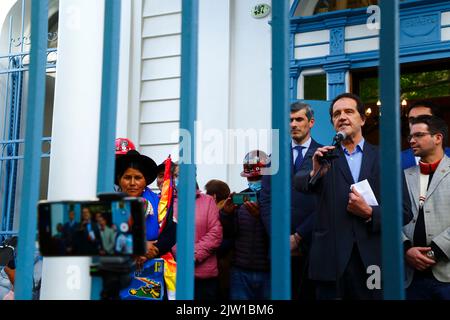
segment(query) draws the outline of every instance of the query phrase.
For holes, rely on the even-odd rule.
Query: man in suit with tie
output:
[[[291,260],[291,278],[292,300],[303,299],[309,300],[314,298],[314,290],[311,282],[307,276],[307,272],[309,249],[314,221],[314,214],[316,206],[316,201],[315,196],[296,191],[292,184],[291,195],[291,223],[290,238]],[[316,149],[320,146],[311,136],[311,130],[314,125],[314,113],[311,107],[307,104],[299,102],[291,103],[290,118],[291,139],[292,151],[292,167],[291,172],[292,178],[299,170],[311,170],[312,166],[312,157]],[[271,209],[271,195],[270,176],[263,176],[262,183],[262,188],[260,198],[260,211],[262,220],[269,237],[271,233],[270,225]]]
[[[440,111],[439,107],[430,101],[422,100],[424,101],[418,101],[411,105],[408,109],[407,114],[409,124],[411,127],[411,121],[415,118],[422,115],[433,115],[442,118],[442,115]],[[413,149],[409,148],[402,151],[401,157],[402,165],[402,169],[406,169],[418,165],[419,161],[419,157],[414,156]],[[450,157],[450,148],[446,147],[445,150],[445,154]]]
[[[442,119],[432,116],[421,116],[412,120],[410,132],[408,139],[415,156],[420,157],[419,165],[405,170],[405,174],[414,217],[403,229],[403,237],[405,252],[407,298],[413,300],[450,300],[450,164],[450,158],[444,154],[444,148],[448,138],[448,126]]]
[[[295,176],[295,185],[298,190],[318,194],[318,207],[316,215],[316,223],[312,238],[309,274],[312,279],[316,281],[316,293],[318,299],[381,299],[381,290],[377,289],[370,290],[366,284],[368,277],[367,268],[372,265],[381,267],[380,214],[380,206],[369,206],[365,200],[351,185],[357,182],[367,179],[378,201],[380,200],[379,179],[379,156],[378,149],[364,140],[362,129],[365,123],[364,106],[359,97],[350,93],[345,93],[336,97],[332,102],[329,110],[331,121],[336,131],[344,133],[346,137],[338,147],[328,146],[318,148],[314,154],[312,170],[302,170]],[[332,152],[338,157],[321,166],[323,156]],[[313,177],[319,177],[313,184]]]

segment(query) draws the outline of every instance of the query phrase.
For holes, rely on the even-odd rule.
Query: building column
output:
[[[350,69],[350,64],[345,57],[345,29],[346,19],[339,18],[331,21],[327,21],[327,25],[330,29],[330,54],[327,58],[327,62],[324,68],[327,73],[327,78],[328,88],[327,99],[332,100],[338,95],[346,91],[346,72]]]
[[[50,165],[48,200],[86,200],[95,198],[96,192],[101,88],[104,6],[104,1],[77,0],[60,1],[59,20],[58,56],[53,119],[52,144]],[[42,277],[41,299],[84,300],[90,299],[91,279],[89,272],[91,258],[44,258]]]
[[[346,92],[346,73],[349,69],[338,69],[340,70],[326,68],[323,68],[327,71],[327,75],[328,89],[327,98],[328,100],[332,100],[337,96],[342,93]]]

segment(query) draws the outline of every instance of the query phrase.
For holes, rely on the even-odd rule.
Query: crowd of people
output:
[[[366,120],[363,103],[357,95],[345,92],[334,99],[329,108],[330,122],[343,139],[332,146],[323,146],[313,139],[311,132],[315,122],[314,111],[310,105],[300,102],[293,103],[290,110],[291,162],[291,192],[290,233],[291,291],[293,300],[309,300],[350,299],[364,300],[383,299],[383,280],[380,286],[367,286],[370,266],[381,266],[381,214],[396,214],[380,211],[380,153],[378,148],[365,140],[363,130]],[[270,248],[272,214],[281,215],[271,200],[271,179],[269,174],[270,158],[263,150],[250,150],[244,158],[241,176],[246,180],[248,187],[238,193],[232,192],[226,182],[215,179],[207,182],[204,194],[197,185],[195,205],[195,285],[194,300],[265,300],[271,297],[271,259],[274,255]],[[446,148],[448,129],[437,108],[431,102],[421,101],[410,106],[408,112],[409,134],[407,138],[410,148],[402,152],[403,186],[402,202],[403,238],[406,276],[405,285],[407,299],[427,299],[450,300],[450,149]],[[149,157],[139,153],[130,139],[118,138],[116,142],[116,163],[115,180],[118,190],[132,196],[146,198],[146,254],[136,258],[137,271],[153,259],[161,259],[168,269],[175,265],[177,249],[176,240],[177,217],[185,213],[178,211],[177,192],[185,186],[178,184],[179,167],[169,159],[158,165]],[[117,230],[103,214],[94,217],[83,207],[82,220],[75,222],[73,212],[69,213],[69,222],[57,227],[64,239],[73,239],[83,232],[87,234],[83,239],[96,239],[83,245],[95,247],[105,253],[114,253]],[[369,200],[359,187],[365,182],[375,199],[375,203]],[[170,299],[170,278],[165,275],[165,295]],[[159,191],[151,190],[148,186],[156,180]],[[65,250],[76,250],[68,241]]]

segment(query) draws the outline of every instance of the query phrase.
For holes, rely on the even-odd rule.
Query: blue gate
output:
[[[21,14],[19,31],[12,15],[5,24],[9,22],[7,52],[0,52],[0,220],[0,240],[18,234],[17,226],[15,222],[15,213],[20,211],[20,195],[22,191],[20,183],[23,172],[24,134],[24,127],[26,112],[26,84],[28,80],[30,39],[24,32],[26,24],[30,25],[26,17],[26,2],[24,0],[15,5],[21,5]],[[58,17],[56,13],[50,20],[48,38],[49,44],[47,54],[47,75],[56,71],[57,36]],[[42,157],[50,159],[50,130],[46,131],[47,137],[43,138]],[[47,120],[51,123],[51,119]]]

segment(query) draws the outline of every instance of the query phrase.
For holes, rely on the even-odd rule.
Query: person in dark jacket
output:
[[[234,256],[232,262],[232,266],[230,279],[230,299],[235,300],[262,300],[270,298],[270,277],[269,240],[260,217],[259,206],[258,202],[246,201],[240,205],[233,203],[233,194],[227,198],[220,213],[221,222],[224,229],[224,233],[232,234],[234,239]],[[268,157],[263,151],[255,150],[248,153],[244,160],[244,170],[240,175],[247,178],[249,187],[241,192],[251,192],[256,194],[258,200],[261,187],[262,169],[266,167],[269,161]]]
[[[315,300],[315,294],[314,283],[308,278],[309,256],[312,234],[315,222],[317,200],[315,195],[301,192],[295,189],[292,181],[291,195],[290,230],[291,272],[291,300]],[[314,140],[310,134],[315,122],[314,112],[310,105],[302,102],[293,102],[290,107],[290,126],[292,163],[291,170],[291,178],[298,172],[312,169],[312,157],[316,149],[321,145]],[[262,186],[260,202],[261,215],[267,234],[271,235],[271,210],[272,206],[271,193],[271,176],[265,175],[262,180]],[[278,209],[274,214],[276,215],[281,214]],[[275,203],[274,208],[277,208]]]

